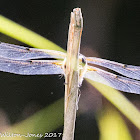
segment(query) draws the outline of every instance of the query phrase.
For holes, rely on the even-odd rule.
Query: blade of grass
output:
[[[97,89],[99,90],[102,95],[106,98],[117,108],[133,123],[139,130],[140,128],[140,112],[128,99],[119,92],[116,90],[108,86],[95,82],[92,81],[88,79],[86,80]]]
[[[37,137],[36,137],[31,136],[30,138],[28,134],[39,134],[43,135],[42,138],[44,138],[46,132],[47,133],[52,132],[53,134],[53,131],[59,128],[63,125],[63,117],[64,103],[63,105],[64,99],[62,99],[64,98],[60,99],[54,103],[38,112],[33,115],[25,120],[18,123],[9,128],[2,133],[5,133],[5,131],[8,135],[8,133],[11,134],[13,133],[18,134],[25,135],[28,137],[21,137],[21,138],[17,136],[13,137],[1,137],[0,139],[3,140],[29,140],[35,140],[39,138]],[[62,136],[62,131],[60,135],[57,134],[57,138],[63,137]]]
[[[100,112],[97,116],[98,123],[100,132],[100,140],[132,140],[132,137],[124,121],[118,112],[113,108],[108,106],[101,112],[100,110]]]
[[[37,48],[44,49],[55,50],[64,52],[66,51],[54,43],[41,36],[30,30],[10,20],[1,15],[0,16],[0,32],[13,38],[25,43],[29,45]]]

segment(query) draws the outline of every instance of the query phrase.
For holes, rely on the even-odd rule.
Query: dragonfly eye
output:
[[[79,58],[81,59],[80,65],[83,67],[87,64],[85,56],[81,55],[80,56]]]
[[[66,63],[64,66],[65,70],[66,68]]]
[[[82,57],[82,62],[85,66],[86,62],[86,61],[84,57]]]

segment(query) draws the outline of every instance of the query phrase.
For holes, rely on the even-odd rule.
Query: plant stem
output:
[[[81,10],[80,8],[75,8],[71,14],[71,19],[69,27],[68,41],[67,48],[66,68],[65,71],[65,84],[66,82],[65,89],[65,102],[64,121],[64,125],[63,140],[73,140],[74,138],[75,123],[76,117],[76,112],[78,104],[78,97],[79,79],[79,69],[78,71],[79,63],[79,56],[81,37],[83,25],[83,20]]]

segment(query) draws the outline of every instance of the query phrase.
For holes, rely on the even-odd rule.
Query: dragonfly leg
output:
[[[64,75],[62,74],[60,74],[59,77],[59,79],[62,79]]]
[[[78,104],[80,99],[81,93],[78,92],[78,96],[76,102],[76,110],[78,110]]]
[[[64,85],[68,85],[69,84],[65,82]]]

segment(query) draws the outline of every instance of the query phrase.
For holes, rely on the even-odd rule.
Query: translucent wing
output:
[[[56,60],[31,60],[27,61],[21,60],[14,60],[3,58],[0,57],[0,71],[8,72],[22,75],[43,75],[60,74],[64,74],[63,70],[62,69],[62,61]]]
[[[51,50],[41,49],[32,48],[24,47],[16,45],[14,45],[6,43],[0,42],[0,57],[9,58],[7,59],[22,60],[34,59],[41,58],[57,58],[64,59],[66,54],[62,52],[58,51]]]
[[[89,63],[105,67],[112,70],[117,72],[127,77],[129,77],[135,79],[140,80],[140,66],[135,66],[123,64],[116,62],[111,61],[99,58],[93,57],[88,57],[86,58],[87,62],[88,63]]]
[[[121,76],[116,75],[105,71],[95,67],[88,66],[88,69],[84,76],[84,78],[87,78],[93,81],[94,81],[110,86],[116,89],[121,91],[133,93],[140,94],[140,81],[135,80]]]

